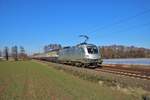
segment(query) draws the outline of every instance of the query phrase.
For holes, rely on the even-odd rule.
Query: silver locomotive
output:
[[[84,67],[88,67],[89,65],[89,67],[94,66],[98,64],[101,64],[102,62],[101,55],[99,50],[97,46],[92,44],[82,43],[75,46],[71,47],[66,47],[60,50],[59,51],[58,61],[62,63],[72,64],[78,66]]]
[[[61,49],[55,50],[49,51],[51,52],[40,54],[32,57],[35,59],[45,60],[53,62],[62,63],[78,66],[83,67],[94,67],[98,65],[98,64],[102,64],[102,60],[100,52],[97,46],[95,45],[86,43],[87,39],[88,41],[88,36],[83,35],[79,36],[82,37],[86,38],[84,42],[72,47],[65,47]]]

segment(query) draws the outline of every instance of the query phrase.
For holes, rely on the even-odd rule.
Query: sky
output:
[[[77,44],[83,41],[84,39],[79,37],[79,35],[86,35],[90,37],[88,43],[92,43],[100,46],[118,44],[116,45],[134,46],[141,47],[150,48],[150,0],[0,0],[0,49],[2,49],[6,46],[11,47],[15,45],[20,46],[24,46],[24,47],[28,53],[42,52],[44,45],[52,43],[57,43],[63,46],[72,46]]]

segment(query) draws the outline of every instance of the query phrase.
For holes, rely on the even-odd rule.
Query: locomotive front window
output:
[[[91,54],[97,54],[98,52],[98,51],[97,47],[93,46],[89,46],[88,48],[87,46],[88,53]]]

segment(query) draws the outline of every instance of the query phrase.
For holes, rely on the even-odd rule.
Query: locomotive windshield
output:
[[[88,46],[87,49],[89,54],[97,54],[98,52],[98,50],[96,46]]]

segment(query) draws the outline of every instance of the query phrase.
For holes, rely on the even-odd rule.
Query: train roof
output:
[[[93,44],[83,43],[79,43],[81,44],[77,44],[77,46],[87,45],[88,46],[97,46]]]
[[[62,48],[64,49],[72,48],[69,46],[65,46],[65,47]]]

